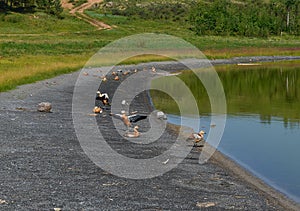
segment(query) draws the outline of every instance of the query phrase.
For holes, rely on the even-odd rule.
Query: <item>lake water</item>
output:
[[[300,67],[299,63],[290,63],[281,65],[244,67],[232,66],[220,67],[218,73],[223,85],[226,96],[228,109],[226,124],[224,133],[218,148],[218,150],[225,154],[273,187],[300,203]],[[187,79],[186,84],[193,84],[192,90],[195,96],[202,96],[197,98],[200,113],[200,117],[184,117],[192,123],[187,125],[193,127],[192,122],[199,118],[201,127],[208,133],[211,127],[211,116],[209,106],[202,102],[209,101],[205,95],[205,91],[196,77],[188,76],[191,72],[179,77],[183,80]],[[157,97],[153,96],[155,106],[162,110],[169,111],[176,114],[176,106],[174,107],[173,102],[161,93],[156,93]],[[168,122],[181,125],[179,116],[172,114],[168,114]],[[158,102],[165,100],[161,107]],[[166,108],[167,104],[171,108]]]

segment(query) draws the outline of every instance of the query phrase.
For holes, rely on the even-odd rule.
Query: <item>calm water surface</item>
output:
[[[300,65],[295,65],[272,66],[272,68],[263,66],[253,67],[246,67],[228,66],[220,69],[218,73],[223,84],[227,100],[228,109],[227,120],[224,134],[218,148],[223,153],[230,157],[272,186],[287,195],[291,198],[300,203]],[[209,101],[201,84],[191,73],[185,73],[180,77],[188,84],[194,84],[191,88],[195,96],[198,96],[198,104],[201,117],[185,117],[192,121],[188,126],[193,127],[192,122],[198,118],[203,129],[209,132],[211,123],[210,106],[203,102]],[[160,109],[166,110],[166,103],[171,107],[168,108],[171,113],[176,113],[176,107],[173,102],[161,93],[156,93],[156,97],[154,97],[154,105]],[[170,123],[180,124],[180,116],[169,114],[168,119]],[[162,103],[164,107],[159,107],[158,101],[163,101],[163,98],[166,102]]]

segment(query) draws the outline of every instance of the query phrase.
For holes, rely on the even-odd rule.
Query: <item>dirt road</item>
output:
[[[98,29],[100,30],[105,29],[111,29],[113,28],[109,25],[96,19],[90,17],[85,14],[84,13],[85,10],[92,7],[93,5],[101,3],[104,0],[87,0],[89,1],[77,7],[73,7],[73,5],[67,0],[62,0],[62,7],[68,10],[70,10],[70,14],[71,14],[82,20],[87,22],[94,26]]]

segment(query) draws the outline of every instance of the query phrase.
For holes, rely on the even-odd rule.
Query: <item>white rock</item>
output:
[[[166,120],[167,118],[165,114],[163,113],[165,112],[159,111],[157,113],[157,117],[158,119],[162,119]]]
[[[38,104],[38,111],[43,112],[50,112],[52,108],[52,104],[48,102],[42,102]]]

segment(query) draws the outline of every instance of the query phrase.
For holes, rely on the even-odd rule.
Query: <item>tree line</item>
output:
[[[190,4],[182,0],[172,1],[160,1],[130,0],[125,1],[123,0],[113,0],[115,1],[108,0],[104,0],[100,7],[99,12],[106,14],[119,15],[134,19],[134,18],[138,18],[150,20],[167,20],[176,21],[187,20],[187,15],[189,12]]]
[[[257,0],[234,1],[230,0],[193,0],[161,1],[127,0],[128,1],[120,0],[105,0],[101,6],[100,13],[126,16],[129,18],[137,18],[170,21],[180,21],[196,33],[200,35],[232,35],[249,36],[266,37],[270,35],[279,35],[286,33],[296,35],[300,35],[300,0],[271,0],[267,1]]]
[[[232,35],[247,36],[266,37],[270,35],[281,35],[285,33],[296,35],[300,35],[300,0],[271,0],[267,1],[257,0],[234,1],[230,0],[182,0],[170,1],[156,0],[152,1],[140,0],[104,0],[99,9],[100,13],[126,16],[129,18],[139,18],[151,20],[175,21],[185,25],[199,35]],[[0,13],[12,11],[19,12],[33,12],[41,10],[49,14],[55,15],[59,17],[63,10],[61,6],[60,0],[0,0]]]
[[[232,35],[253,36],[266,37],[270,35],[280,35],[284,32],[291,34],[298,35],[300,34],[300,0],[271,0],[267,3],[260,1],[252,1],[247,3],[241,2],[232,4],[230,0],[213,0],[215,1],[207,2],[203,1],[198,3],[190,12],[190,21],[193,26],[193,30],[198,34],[205,35],[213,34],[214,35]]]
[[[61,1],[59,0],[0,0],[0,12],[7,13],[11,11],[15,12],[26,13],[32,13],[36,11],[43,11],[49,14],[56,15],[54,16],[60,17],[61,13],[62,13],[63,9],[61,5]]]

